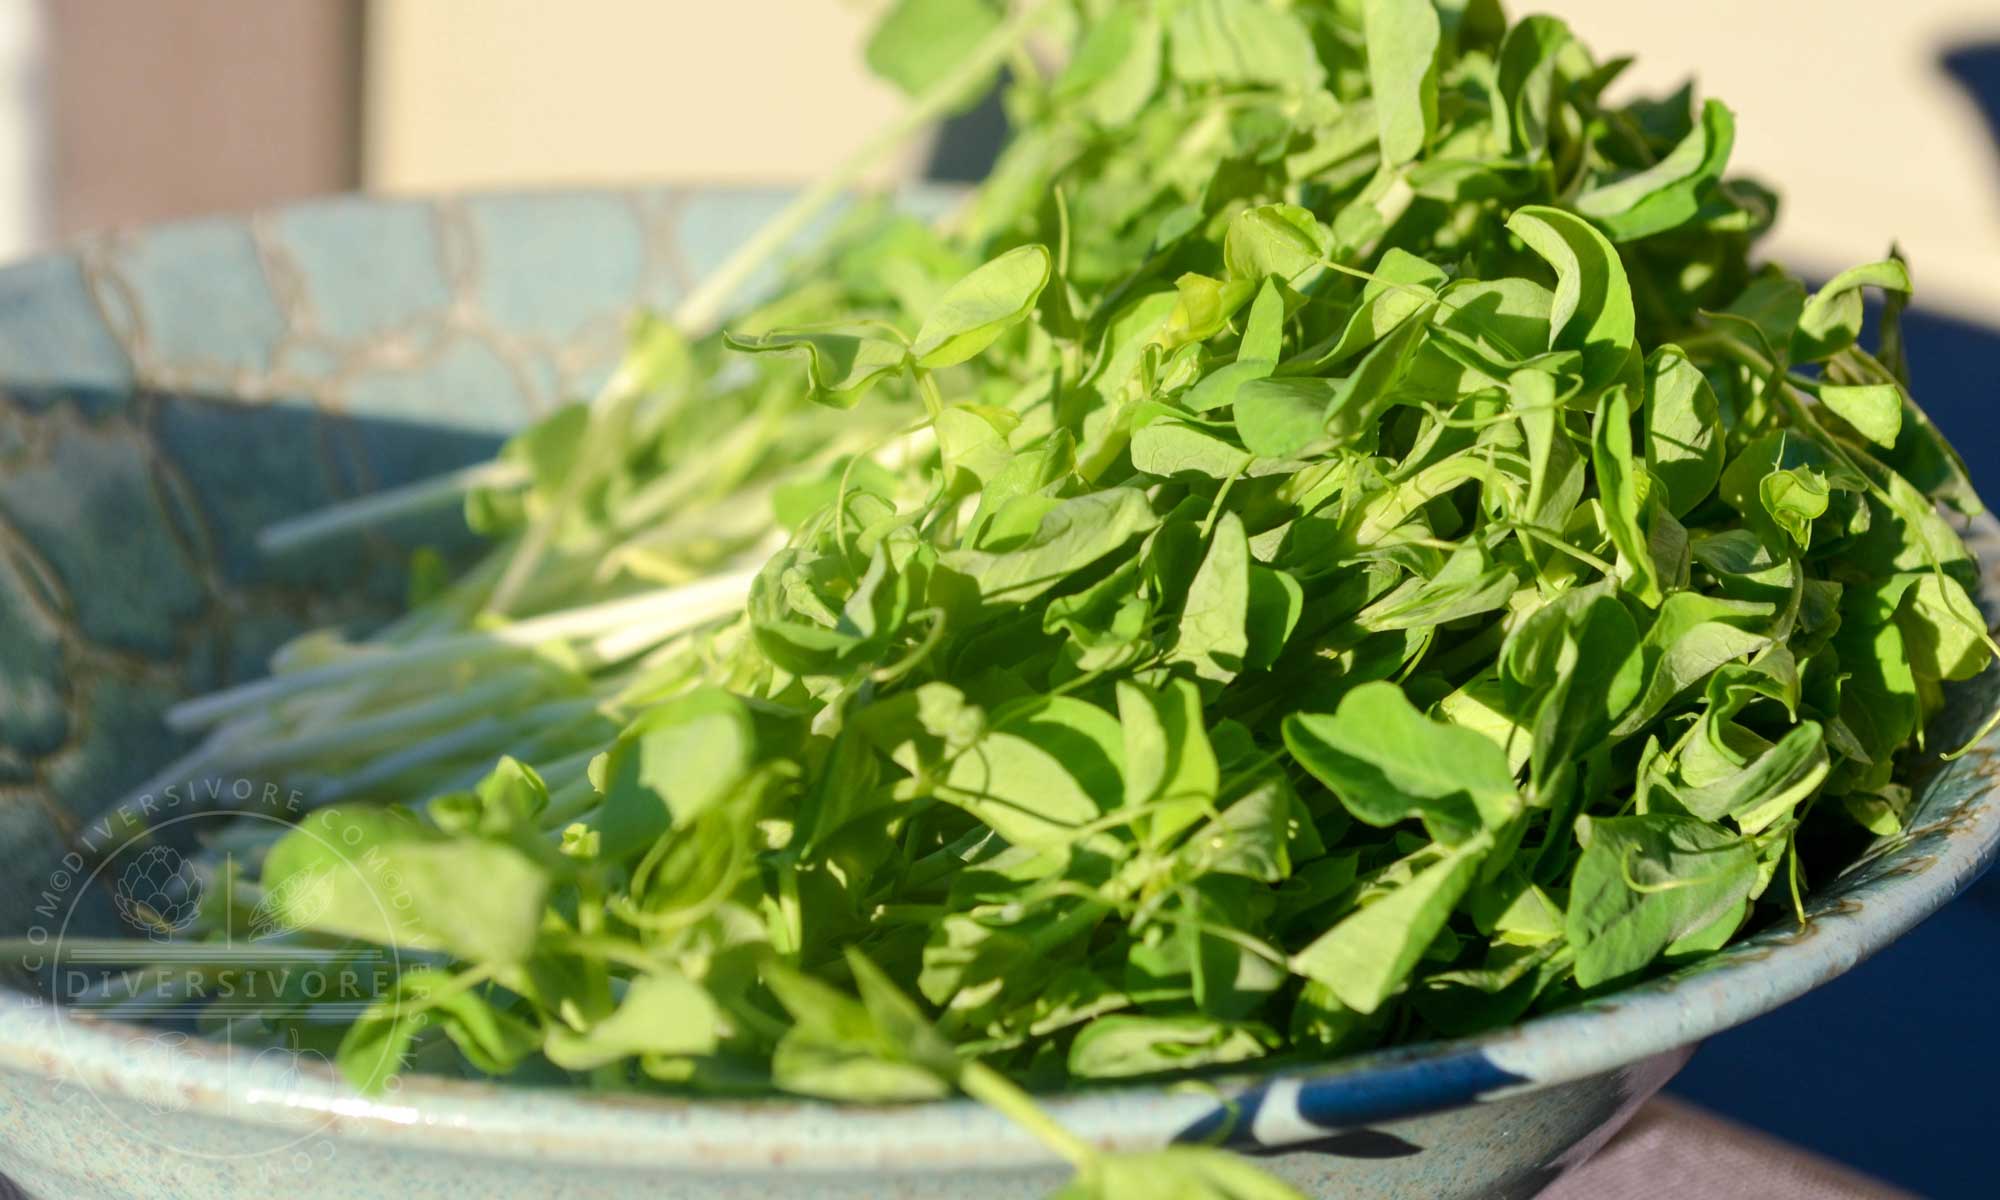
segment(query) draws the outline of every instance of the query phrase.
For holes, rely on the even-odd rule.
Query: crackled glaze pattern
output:
[[[614,364],[633,311],[670,308],[717,243],[725,246],[784,202],[782,192],[688,193],[662,190],[481,196],[434,201],[337,198],[241,219],[218,219],[102,235],[64,253],[0,271],[0,749],[1,866],[21,869],[46,855],[85,818],[183,749],[155,719],[169,699],[258,673],[270,649],[304,625],[380,616],[398,595],[402,551],[378,539],[358,539],[308,559],[267,559],[254,550],[254,532],[277,518],[484,457],[504,434],[565,400],[588,395]],[[449,519],[418,533],[450,540]]]
[[[635,307],[666,307],[783,202],[778,193],[630,191],[481,196],[434,201],[334,199],[256,216],[118,233],[0,272],[0,909],[13,933],[41,903],[41,881],[79,825],[183,750],[157,720],[171,699],[259,673],[270,650],[302,625],[369,618],[394,606],[403,545],[458,536],[451,516],[293,560],[259,556],[254,531],[277,518],[482,458],[509,429],[601,380]],[[783,1101],[731,1102],[595,1096],[412,1078],[394,1096],[361,1098],[331,1074],[276,1055],[238,1056],[197,1041],[172,1061],[133,1053],[134,1029],[65,1018],[19,994],[0,991],[0,1170],[41,1196],[525,1196],[990,1200],[1046,1194],[1061,1167],[993,1112],[956,1102],[884,1110]],[[1845,970],[1942,905],[1991,862],[2000,839],[2000,765],[1993,739],[1924,782],[1913,828],[1813,894],[1805,926],[1774,928],[1682,974],[1491,1035],[1217,1083],[1219,1090],[1110,1088],[1051,1101],[1065,1124],[1107,1147],[1155,1147],[1171,1140],[1226,1140],[1319,1197],[1529,1197],[1598,1145],[1712,1033],[1767,1011]],[[2000,565],[2000,524],[1975,527],[1982,562]],[[1991,680],[1960,694],[1961,716],[1992,701]],[[1991,574],[1981,600],[2000,616],[2000,587]]]

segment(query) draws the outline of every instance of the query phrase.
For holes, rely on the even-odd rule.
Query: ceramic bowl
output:
[[[0,934],[57,940],[115,926],[105,885],[65,852],[91,836],[105,808],[185,750],[158,721],[172,699],[257,675],[272,647],[304,625],[382,615],[396,604],[407,541],[463,537],[449,525],[353,540],[305,559],[260,556],[253,534],[274,519],[483,458],[504,434],[604,376],[633,309],[667,306],[783,202],[775,192],[660,190],[476,196],[431,202],[338,198],[258,215],[115,233],[0,273]],[[29,990],[0,993],[0,1170],[36,1197],[540,1197],[991,1198],[1041,1196],[1062,1178],[1059,1165],[1000,1117],[967,1102],[874,1108],[787,1101],[688,1101],[413,1079],[385,1097],[362,1098],[310,1055],[248,1054],[135,1025],[67,1015]],[[1959,893],[1994,857],[2000,826],[1992,743],[1928,775],[1910,828],[1810,895],[1808,923],[1769,929],[1693,970],[1501,1032],[1198,1086],[1109,1088],[1052,1100],[1059,1119],[1107,1147],[1217,1138],[1257,1156],[1315,1197],[1529,1197],[1589,1154],[1678,1069],[1703,1037],[1771,1010],[1855,965]],[[2000,565],[2000,525],[1972,530],[1984,563]],[[1967,712],[1991,702],[1992,679],[1970,685],[1953,703]]]

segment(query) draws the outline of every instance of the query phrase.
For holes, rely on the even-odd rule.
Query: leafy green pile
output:
[[[1077,0],[1006,19],[988,0],[904,0],[870,47],[878,69],[947,107],[1008,62],[1014,139],[964,211],[938,229],[873,208],[849,220],[773,301],[694,342],[655,323],[607,394],[520,435],[469,507],[502,551],[371,642],[319,635],[287,651],[273,680],[183,707],[182,724],[217,727],[199,762],[291,772],[355,801],[316,813],[229,902],[286,908],[308,942],[394,942],[423,960],[362,1019],[329,1027],[305,1006],[269,1016],[272,1037],[330,1045],[362,1083],[416,1066],[686,1090],[914,1100],[964,1088],[1033,1123],[1082,1170],[1069,1196],[1123,1196],[1198,1177],[1213,1196],[1289,1195],[1245,1167],[1195,1151],[1109,1160],[1046,1125],[1016,1089],[1293,1061],[1506,1024],[1705,955],[1904,819],[1925,723],[1990,654],[1970,556],[1937,506],[1979,510],[1960,463],[1908,396],[1895,320],[1910,280],[1896,258],[1850,270],[1816,292],[1748,256],[1776,201],[1725,172],[1734,125],[1719,102],[1604,99],[1625,60],[1599,63],[1553,18],[1508,24],[1481,0]],[[1877,355],[1859,345],[1865,287],[1889,294]],[[1066,65],[1044,74],[1019,40],[1032,27]],[[373,896],[394,884],[417,902],[391,922]]]

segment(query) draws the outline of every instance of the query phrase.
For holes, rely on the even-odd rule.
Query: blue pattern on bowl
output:
[[[306,624],[377,618],[393,610],[402,583],[398,545],[370,536],[306,559],[259,556],[253,533],[276,518],[483,458],[506,430],[593,386],[616,360],[622,322],[638,306],[666,307],[784,201],[779,192],[639,190],[412,200],[337,198],[257,216],[108,235],[0,272],[0,898],[10,933],[43,921],[64,848],[108,804],[188,748],[157,720],[171,699],[256,675],[272,647]],[[0,996],[0,1170],[42,1196],[408,1196],[1031,1197],[1059,1181],[1061,1166],[997,1115],[961,1101],[885,1110],[780,1100],[714,1101],[594,1095],[413,1077],[387,1098],[363,1099],[321,1066],[272,1052],[253,1056],[61,1013],[11,991]],[[1060,1119],[1109,1147],[1219,1140],[1258,1156],[1315,1196],[1529,1197],[1586,1155],[1675,1072],[1702,1037],[1771,1009],[1847,969],[1964,889],[2000,847],[1992,742],[1929,778],[1909,831],[1813,894],[1804,928],[1776,927],[1698,967],[1605,1000],[1480,1038],[1397,1049],[1307,1069],[1176,1087],[1116,1087],[1052,1100]],[[464,542],[447,519],[401,526],[398,541]],[[1983,562],[2000,564],[2000,524],[1975,527]],[[91,890],[76,905],[81,925],[104,916],[105,897]]]

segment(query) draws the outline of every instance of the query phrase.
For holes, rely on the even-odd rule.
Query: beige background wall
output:
[[[503,182],[590,182],[632,178],[794,180],[812,177],[892,110],[895,98],[863,73],[858,50],[874,3],[841,0],[372,0],[369,10],[366,182],[391,190],[422,190]],[[2000,0],[1546,0],[1509,11],[1552,11],[1567,18],[1602,55],[1637,50],[1642,60],[1631,79],[1649,88],[1669,87],[1698,67],[1703,87],[1731,103],[1739,115],[1738,164],[1782,188],[1789,201],[1776,249],[1803,267],[1823,273],[1880,254],[1893,236],[1910,252],[1927,301],[1990,319],[2000,318],[2000,162],[1974,108],[1936,66],[1943,47],[1973,38],[2000,39]]]
[[[639,178],[767,182],[812,179],[898,110],[898,95],[862,70],[861,50],[874,4],[829,0],[371,0],[368,17],[365,177],[370,185],[398,191],[523,182],[591,183]]]
[[[2000,323],[2000,157],[1975,105],[1938,66],[1941,55],[1953,45],[2000,40],[2000,0],[1543,0],[1536,8],[1563,16],[1601,56],[1639,52],[1629,80],[1647,90],[1666,90],[1693,73],[1704,91],[1728,102],[1737,113],[1736,166],[1779,188],[1787,202],[1772,250],[1822,274],[1881,255],[1892,238],[1903,243],[1924,301]]]

